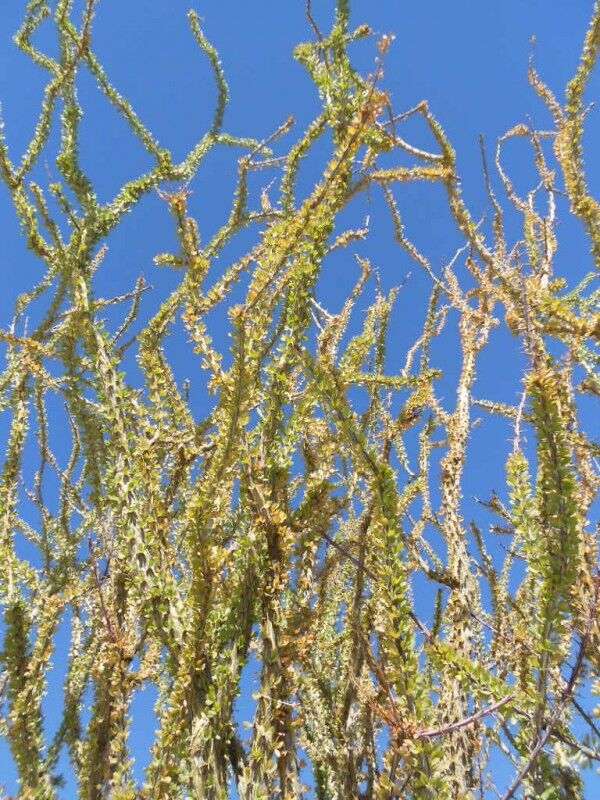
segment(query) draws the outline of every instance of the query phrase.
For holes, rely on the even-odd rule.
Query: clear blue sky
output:
[[[426,98],[457,150],[464,194],[476,219],[487,211],[477,134],[484,133],[491,151],[497,136],[530,115],[540,128],[550,121],[526,80],[531,35],[537,36],[536,65],[548,84],[560,93],[574,70],[592,8],[592,0],[471,0],[447,1],[353,0],[354,23],[368,22],[378,34],[395,33],[397,38],[386,61],[385,81],[397,113]],[[99,0],[92,44],[114,85],[131,101],[146,125],[181,158],[210,123],[216,93],[205,56],[195,46],[185,17],[191,0]],[[218,48],[232,94],[224,125],[228,132],[262,138],[277,128],[291,113],[297,118],[297,135],[315,115],[318,105],[314,87],[291,53],[297,43],[311,37],[303,0],[198,0],[192,4],[202,18],[205,33]],[[98,294],[107,297],[128,291],[142,272],[155,289],[145,298],[143,317],[147,318],[179,276],[153,267],[153,256],[174,247],[173,225],[161,201],[154,194],[145,199],[109,241],[110,252],[98,276]],[[85,111],[80,155],[102,201],[110,199],[122,183],[148,169],[149,160],[122,120],[104,101],[89,75],[83,74],[78,88]],[[25,10],[25,0],[6,0],[0,12],[0,101],[13,161],[19,159],[34,127],[46,75],[10,43]],[[399,284],[409,271],[411,276],[401,294],[390,331],[392,367],[394,340],[402,353],[423,320],[413,315],[425,299],[429,283],[393,244],[389,219],[380,198],[372,197],[372,237],[364,252],[381,271],[384,289]],[[399,200],[408,232],[437,267],[449,259],[460,241],[448,216],[442,191],[412,186]],[[0,327],[8,328],[16,295],[38,281],[41,268],[25,250],[5,187],[0,186]],[[224,222],[235,181],[236,151],[213,153],[192,185],[190,210],[197,218],[204,241]],[[500,423],[488,421],[474,437],[471,456],[476,467],[467,474],[469,495],[489,496],[490,488],[503,485],[503,466],[510,431]],[[508,337],[499,335],[483,358],[477,390],[480,396],[514,403],[522,355]],[[586,245],[578,224],[564,218],[556,267],[572,284],[591,267]],[[357,277],[351,257],[332,260],[318,287],[324,302],[336,312]],[[152,730],[148,692],[134,706],[133,746],[141,772]],[[191,399],[199,414],[206,407],[202,379],[189,371],[188,352],[174,336],[168,348],[179,378],[192,377]],[[55,728],[60,708],[61,670],[67,659],[60,641],[46,706],[49,730]],[[524,145],[514,145],[507,154],[508,165],[519,174],[517,188],[529,187],[532,176]],[[451,392],[456,339],[450,331],[436,354],[447,366],[447,388]],[[372,70],[374,49],[371,41],[355,46],[355,63],[367,71]],[[600,157],[598,148],[587,150],[591,188],[600,189]],[[7,749],[0,743],[0,781],[10,793],[16,791],[13,769],[2,759]],[[329,29],[333,0],[314,0],[314,13],[324,29]],[[588,143],[600,141],[600,110],[590,113]],[[35,175],[45,185],[54,169],[50,155]],[[36,41],[50,52],[56,51],[56,42],[42,30]],[[600,796],[600,782],[592,776],[589,782],[589,799]],[[600,79],[593,77],[589,98],[600,98]],[[0,416],[0,441],[3,449],[6,436],[6,419]],[[226,348],[225,327],[216,340]],[[312,178],[307,174],[303,187],[310,189]],[[419,128],[412,129],[418,144]]]

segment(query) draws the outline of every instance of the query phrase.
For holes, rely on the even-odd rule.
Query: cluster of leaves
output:
[[[0,333],[9,355],[0,383],[0,405],[10,424],[0,487],[0,596],[4,612],[0,731],[10,746],[20,778],[20,797],[50,800],[60,795],[59,757],[67,750],[82,798],[228,798],[234,784],[239,798],[435,798],[453,800],[488,796],[500,758],[514,765],[515,779],[503,797],[583,798],[582,768],[600,760],[600,729],[576,696],[577,687],[600,682],[598,538],[589,521],[598,484],[597,446],[582,430],[578,397],[599,395],[596,273],[574,289],[553,278],[557,194],[562,190],[590,236],[596,267],[600,267],[600,207],[586,185],[582,151],[585,88],[600,51],[600,6],[596,6],[580,65],[562,106],[532,68],[530,82],[554,116],[551,133],[519,125],[499,139],[496,167],[509,201],[523,221],[523,237],[511,246],[486,168],[494,234],[487,238],[462,200],[454,150],[425,102],[397,117],[381,84],[390,37],[381,38],[372,75],[356,73],[347,52],[354,41],[372,35],[367,25],[351,30],[349,0],[339,0],[332,31],[325,37],[306,8],[316,38],[295,50],[318,89],[323,111],[285,155],[274,159],[270,148],[292,129],[291,119],[263,143],[222,132],[228,90],[218,57],[191,11],[190,30],[213,68],[219,98],[211,128],[179,164],[111,84],[90,45],[96,0],[88,0],[79,28],[72,19],[72,0],[58,0],[53,15],[61,46],[57,60],[38,50],[31,39],[52,14],[48,0],[32,0],[15,43],[50,76],[35,133],[18,166],[0,137],[0,169],[31,250],[47,270],[41,282],[18,299],[11,329]],[[377,271],[362,258],[360,279],[338,315],[325,310],[316,298],[316,283],[329,254],[367,237],[368,229],[338,232],[340,213],[367,189],[384,193],[399,246],[429,274],[433,289],[422,327],[398,374],[386,374],[387,330],[397,292],[377,292],[358,333],[351,335],[353,312]],[[180,269],[181,280],[150,321],[125,345],[120,339],[137,321],[144,284],[110,301],[98,299],[93,285],[110,235],[142,197],[157,190],[175,222],[180,251],[157,255],[156,264]],[[86,68],[153,160],[154,167],[102,205],[79,160],[81,109],[74,84]],[[510,545],[499,563],[495,535],[464,521],[464,472],[475,407],[511,420],[515,444],[506,466],[508,501],[487,501]],[[439,275],[405,234],[396,198],[405,183],[440,183],[465,245]],[[213,147],[241,147],[237,188],[228,220],[204,247],[188,205],[187,187]],[[504,325],[519,339],[529,359],[518,407],[473,397],[478,361],[494,328]],[[215,398],[207,417],[196,420],[166,358],[165,339],[181,320]],[[134,779],[129,741],[132,697],[148,684],[157,688],[157,732],[142,787]],[[50,742],[45,737],[42,707],[57,631],[67,621],[71,638],[62,723]],[[453,408],[443,408],[429,351],[453,314],[459,319],[461,359]],[[541,183],[525,199],[518,196],[502,165],[502,146],[516,136],[530,142]],[[249,737],[238,731],[234,713],[244,668],[254,658],[261,670]],[[63,399],[71,431],[72,451],[64,466],[49,445],[48,397]],[[299,197],[299,167],[329,132],[332,150],[321,179],[307,196]],[[45,188],[30,179],[60,119],[59,181]],[[255,247],[219,273],[217,257],[236,234],[258,224],[263,229]],[[227,304],[233,338],[228,368],[209,333],[209,314]],[[260,209],[251,209],[250,174],[272,168],[280,179],[276,202],[264,190]],[[409,143],[398,133],[404,121],[418,115],[436,142],[433,153]],[[411,586],[424,578],[438,595],[431,621],[416,614]],[[32,487],[22,486],[24,452],[36,438],[40,461]],[[120,329],[112,334],[102,316],[108,303],[132,303]],[[19,334],[27,308],[46,297],[46,314],[34,330]],[[144,386],[131,386],[122,362],[135,344]],[[21,510],[27,500],[39,510],[40,526],[34,529]],[[244,301],[232,306],[228,298],[244,277],[249,282]],[[44,494],[50,472],[59,492],[55,507]],[[40,567],[22,555],[22,540],[40,555]],[[369,400],[362,414],[353,402],[359,388]],[[302,785],[309,763],[312,788]]]

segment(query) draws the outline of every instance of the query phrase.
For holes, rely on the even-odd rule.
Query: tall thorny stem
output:
[[[600,267],[600,206],[586,182],[583,157],[584,93],[600,52],[600,6],[596,4],[578,68],[562,105],[531,65],[530,83],[553,115],[554,131],[519,124],[499,139],[495,164],[509,203],[523,221],[523,240],[510,243],[484,152],[484,174],[493,213],[492,237],[475,222],[462,197],[454,150],[426,102],[397,116],[383,87],[385,57],[393,36],[378,41],[374,72],[358,75],[348,55],[353,41],[373,35],[366,24],[351,30],[349,0],[339,0],[330,34],[318,29],[309,0],[305,10],[315,38],[294,51],[318,89],[323,111],[282,157],[271,150],[294,126],[291,118],[263,143],[223,132],[229,92],[222,66],[194,11],[188,15],[193,39],[209,60],[217,87],[217,106],[209,129],[178,165],[113,85],[92,48],[97,0],[88,0],[80,23],[73,20],[72,0],[32,0],[14,42],[49,76],[35,131],[19,163],[13,161],[0,127],[0,169],[30,250],[46,270],[41,282],[17,299],[13,324],[0,335],[8,350],[0,395],[9,438],[0,483],[0,581],[4,630],[0,677],[1,727],[19,773],[21,798],[59,797],[58,757],[66,747],[81,798],[228,798],[233,784],[243,800],[273,798],[484,798],[501,757],[513,763],[516,776],[505,797],[583,798],[582,765],[600,761],[598,727],[574,694],[584,681],[600,692],[598,533],[589,522],[598,485],[598,446],[582,429],[578,397],[600,394],[596,272],[574,288],[552,276],[557,242],[557,197],[562,190],[588,233],[595,267]],[[338,232],[339,213],[366,190],[383,192],[399,245],[433,281],[429,307],[400,372],[386,374],[387,332],[397,292],[377,294],[356,334],[355,307],[378,272],[366,259],[358,259],[363,273],[338,315],[317,301],[316,284],[330,253],[368,238],[368,228]],[[136,323],[145,282],[112,301],[100,301],[93,286],[111,234],[144,196],[156,190],[172,214],[180,250],[156,256],[156,264],[182,270],[180,283],[128,345],[119,341]],[[150,171],[126,183],[109,203],[101,204],[79,158],[81,108],[75,82],[86,69],[153,161]],[[502,560],[474,520],[466,521],[464,478],[475,408],[507,418],[516,431],[506,468],[506,502],[496,494],[483,503],[500,521],[493,529],[510,538]],[[439,275],[406,234],[397,200],[407,182],[441,184],[464,245]],[[226,224],[204,246],[188,205],[188,187],[213,147],[241,147],[237,188]],[[479,360],[496,328],[504,325],[518,338],[528,358],[521,403],[511,406],[473,396]],[[169,364],[163,342],[181,318],[216,400],[205,418],[197,419]],[[133,694],[149,684],[157,688],[157,731],[143,787],[135,782],[129,740]],[[57,631],[67,620],[71,637],[62,722],[52,742],[45,737],[42,707]],[[431,364],[431,348],[453,315],[457,316],[461,350],[455,400],[445,409],[435,387],[442,373]],[[521,199],[502,164],[503,145],[514,137],[529,141],[541,184]],[[209,332],[209,313],[225,303],[243,275],[249,276],[245,300],[228,308],[233,340],[228,369]],[[261,669],[249,739],[238,729],[234,713],[244,668],[256,656]],[[47,399],[54,392],[63,398],[73,448],[64,468],[50,447]],[[302,198],[298,171],[329,130],[333,147],[321,180]],[[31,179],[57,121],[60,127],[59,180],[44,188]],[[249,252],[217,275],[216,259],[237,232],[260,223],[261,238]],[[278,200],[264,188],[259,209],[251,208],[250,172],[268,169],[280,176]],[[438,151],[426,151],[401,136],[402,123],[417,114],[429,128]],[[52,19],[60,41],[59,58],[48,57],[32,43],[38,28]],[[412,586],[425,578],[437,598],[430,621],[418,618]],[[21,493],[24,453],[35,440],[40,462],[32,487]],[[134,340],[144,386],[131,387],[122,362]],[[101,317],[104,306],[132,302],[116,335]],[[26,310],[42,297],[48,303],[37,329],[20,333]],[[414,166],[381,167],[381,154],[411,156]],[[37,531],[21,515],[25,499],[37,506],[41,522]],[[39,569],[18,554],[23,538],[41,554]],[[47,475],[58,479],[58,512],[46,498]],[[368,395],[367,409],[360,415],[353,403],[357,386]]]

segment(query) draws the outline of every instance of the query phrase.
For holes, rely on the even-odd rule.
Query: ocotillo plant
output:
[[[375,37],[367,24],[351,29],[349,0],[338,0],[330,33],[321,32],[307,3],[310,40],[294,51],[318,91],[322,109],[303,134],[289,120],[264,141],[235,137],[224,130],[228,90],[224,70],[194,11],[188,15],[192,35],[212,67],[219,101],[206,133],[179,163],[111,82],[93,48],[94,0],[77,22],[70,0],[32,0],[14,42],[49,77],[36,130],[19,161],[0,137],[0,170],[29,248],[45,271],[41,280],[17,299],[12,323],[0,332],[7,353],[0,389],[6,448],[0,486],[1,729],[20,779],[19,798],[51,800],[65,795],[59,762],[68,754],[79,798],[344,799],[584,798],[582,771],[600,762],[600,733],[592,698],[600,689],[598,534],[592,520],[598,478],[598,443],[582,423],[581,404],[600,395],[596,271],[575,286],[554,276],[559,202],[585,226],[595,267],[600,267],[600,206],[586,183],[583,153],[585,91],[600,51],[600,5],[595,6],[580,60],[562,103],[531,64],[530,84],[551,114],[553,129],[540,131],[525,121],[499,138],[494,171],[483,160],[492,224],[478,222],[464,200],[453,146],[427,102],[397,113],[385,85],[385,63],[392,36]],[[340,230],[342,212],[371,193],[383,196],[398,246],[432,282],[428,306],[414,313],[420,327],[405,352],[387,335],[396,295],[380,289],[376,264],[361,255],[358,283],[337,314],[323,306],[316,285],[331,253],[368,246],[369,228]],[[156,255],[156,266],[178,270],[179,283],[143,325],[139,307],[153,298],[142,280],[109,301],[95,288],[111,236],[134,206],[149,193],[158,193],[176,228],[178,250]],[[152,167],[103,204],[80,159],[79,74],[88,71],[152,161]],[[415,181],[440,185],[464,245],[440,272],[412,240],[401,219],[399,196]],[[499,415],[512,425],[513,444],[505,467],[506,485],[478,504],[486,526],[467,516],[464,473],[476,416]],[[240,148],[238,184],[224,225],[205,243],[187,202],[196,176],[210,152],[222,146]],[[514,336],[526,358],[514,406],[477,396],[474,388],[480,357],[497,328]],[[156,734],[144,780],[135,779],[129,736],[133,695],[147,685],[156,689]],[[189,372],[204,370],[210,380],[202,419],[169,363],[165,341],[179,325],[192,343]],[[71,632],[61,725],[49,738],[42,709],[59,627]],[[503,146],[516,137],[529,143],[538,183],[522,198],[503,164]],[[431,353],[452,319],[457,322],[461,350],[453,395],[438,389],[443,370]],[[61,131],[55,181],[34,181],[55,126]],[[306,159],[329,148],[328,161],[315,187],[306,193],[298,177]],[[361,75],[350,60],[354,42],[372,39],[373,70]],[[227,307],[232,348],[218,348],[211,313]],[[35,44],[40,26],[54,26],[61,47],[50,57]],[[412,143],[402,127],[418,117],[434,144]],[[51,448],[51,430],[67,421],[70,454]],[[240,727],[235,704],[255,688],[253,717]],[[245,255],[227,262],[228,243],[256,235]],[[434,598],[426,617],[412,595],[418,581]],[[35,447],[39,457],[33,481],[26,481],[23,458]],[[117,330],[106,321],[107,307],[129,305]],[[257,204],[251,188],[256,173],[269,175]],[[507,208],[522,222],[516,237],[503,222]],[[259,686],[250,687],[243,668],[258,664]],[[23,325],[31,307],[45,308],[36,326]],[[124,361],[135,350],[140,380]],[[55,409],[60,397],[66,419],[58,421]]]

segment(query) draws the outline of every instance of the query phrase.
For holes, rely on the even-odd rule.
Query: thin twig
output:
[[[481,710],[463,719],[439,728],[420,732],[414,738],[419,740],[433,738],[451,733],[478,722],[483,718],[494,713],[513,699],[514,695],[508,695],[492,705]]]

